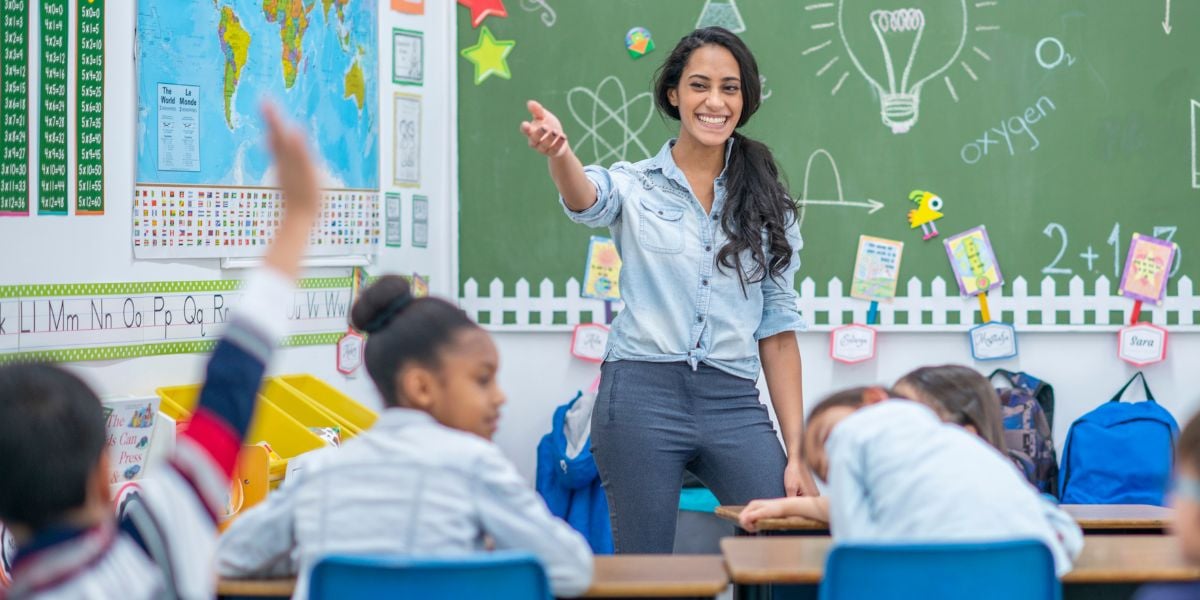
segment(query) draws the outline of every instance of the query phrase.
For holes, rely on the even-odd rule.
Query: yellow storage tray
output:
[[[361,431],[357,428],[327,409],[319,405],[290,386],[281,382],[278,378],[270,378],[265,381],[261,393],[270,401],[285,411],[292,417],[308,428],[339,427],[342,441],[355,437]]]
[[[378,418],[378,413],[364,406],[323,381],[311,375],[303,374],[295,374],[273,378],[292,388],[310,400],[315,404],[338,417],[349,427],[360,433],[370,428]]]
[[[271,461],[270,470],[273,479],[281,478],[286,471],[287,460],[309,451],[324,448],[326,444],[298,420],[267,398],[259,396],[254,418],[251,423],[244,443],[252,445],[265,440],[283,460]],[[188,419],[198,402],[199,385],[162,387],[156,391],[162,400],[161,411],[181,422]]]

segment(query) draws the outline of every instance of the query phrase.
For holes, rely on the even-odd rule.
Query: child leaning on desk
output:
[[[1181,433],[1177,444],[1175,481],[1171,496],[1171,504],[1174,511],[1172,531],[1178,536],[1184,558],[1193,565],[1200,565],[1200,416],[1191,419]],[[1140,588],[1135,600],[1193,600],[1200,597],[1200,582],[1153,583]]]
[[[1053,554],[1058,575],[1066,574],[1084,544],[1080,528],[1036,492],[1003,454],[963,426],[943,422],[933,410],[918,402],[896,398],[894,392],[878,387],[849,389],[826,398],[810,412],[804,438],[806,463],[829,486],[827,498],[788,498],[752,502],[743,512],[741,522],[748,530],[760,518],[796,515],[828,520],[835,543],[878,542],[898,543],[1038,539],[1045,543]]]

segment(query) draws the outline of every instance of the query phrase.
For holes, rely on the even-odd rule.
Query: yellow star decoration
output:
[[[506,58],[516,44],[516,40],[507,40],[499,41],[495,39],[487,26],[481,27],[479,39],[476,45],[464,48],[460,54],[475,65],[475,74],[474,81],[475,85],[479,85],[486,79],[493,74],[506,79],[511,79],[511,73],[506,62]]]

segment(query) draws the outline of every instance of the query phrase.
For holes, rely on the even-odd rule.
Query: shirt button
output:
[[[709,280],[705,279],[701,281],[703,286],[708,286],[709,284]]]
[[[711,245],[705,247],[705,251],[707,252],[711,252],[712,250],[712,249]]]
[[[697,316],[697,322],[703,323],[702,322],[704,321],[704,317],[702,316]]]
[[[717,214],[713,214],[712,216],[712,220],[714,221],[718,221],[719,220],[719,216]]]

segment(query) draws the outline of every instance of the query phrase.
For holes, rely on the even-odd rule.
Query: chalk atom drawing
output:
[[[715,26],[723,27],[735,33],[741,33],[747,30],[735,0],[707,0],[696,24],[696,28]]]
[[[567,95],[568,108],[574,120],[585,131],[575,143],[574,150],[586,163],[589,159],[586,151],[590,149],[592,163],[606,163],[615,161],[638,160],[652,155],[639,137],[649,124],[654,113],[652,94],[648,91],[629,98],[621,81],[614,76],[607,76],[593,89],[578,87],[572,88]]]

